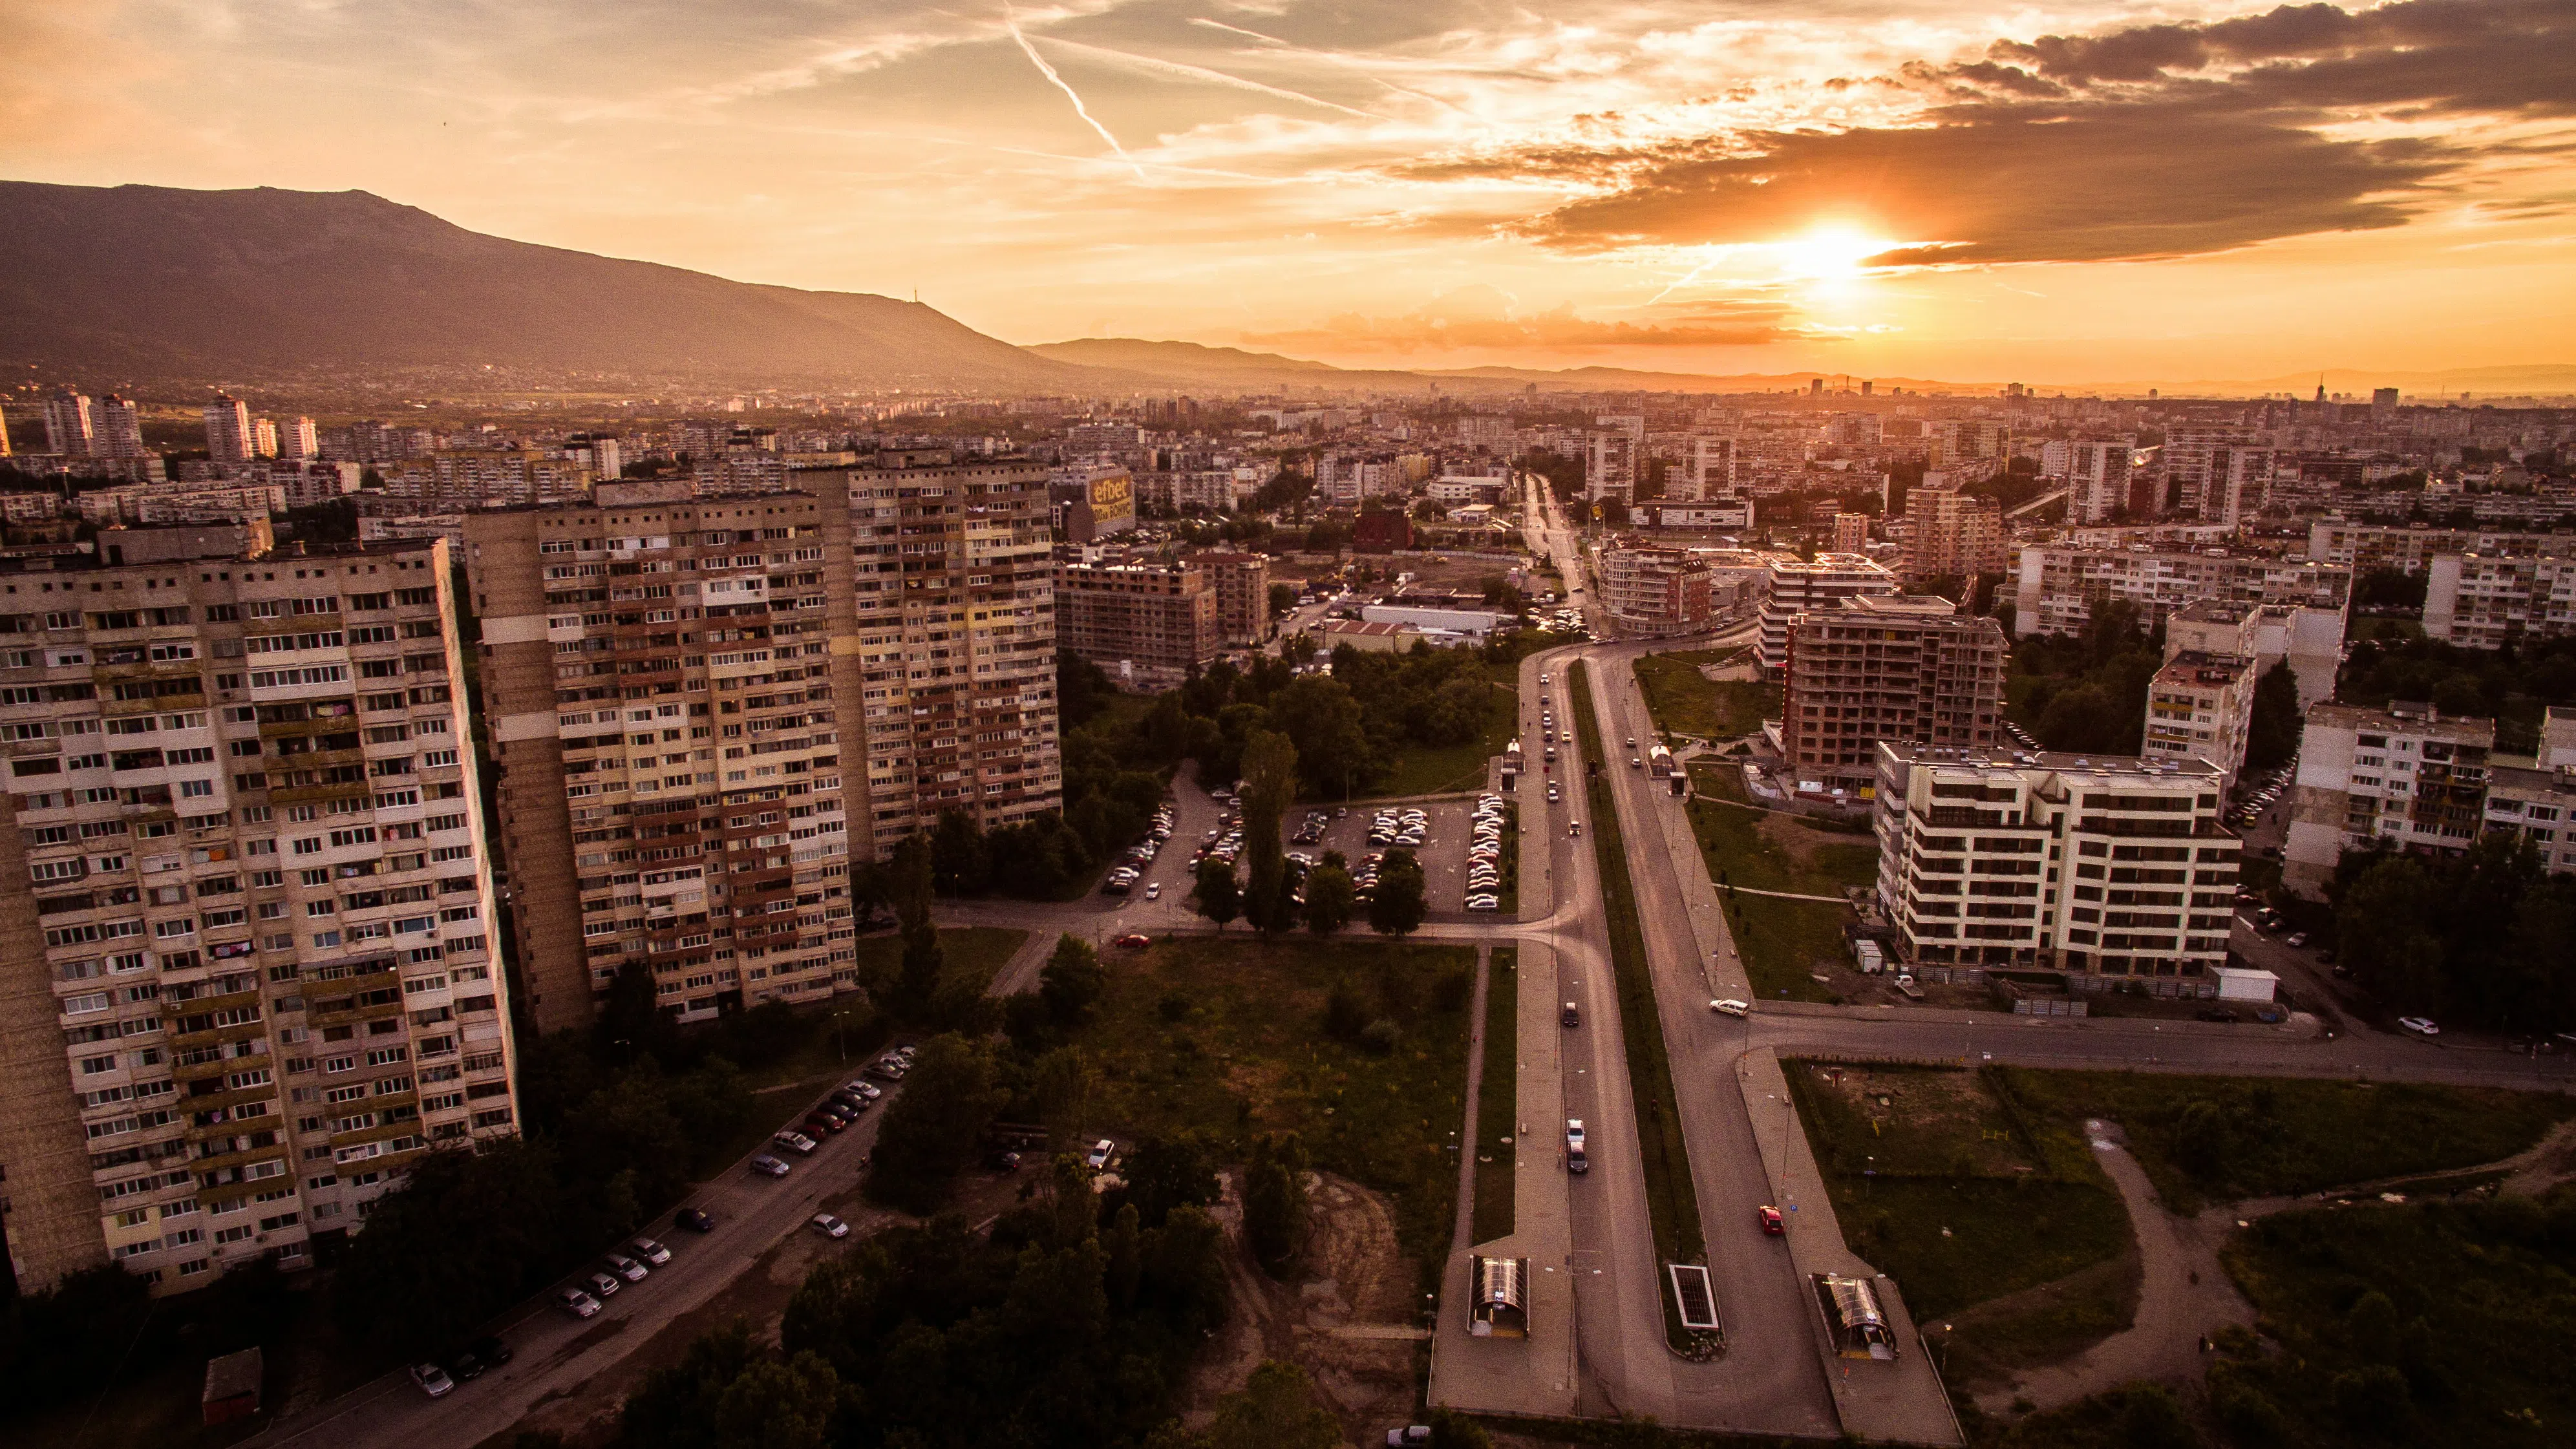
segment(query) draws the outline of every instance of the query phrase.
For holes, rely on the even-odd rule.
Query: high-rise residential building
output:
[[[2186,424],[2169,429],[2159,456],[2164,476],[2164,506],[2175,513],[2207,519],[2215,517],[2210,507],[2221,491],[2215,484],[2226,464],[2222,456],[2229,449],[2253,446],[2252,434],[2239,427]]]
[[[1926,425],[1928,468],[1958,473],[1965,478],[1985,477],[2000,468],[2011,453],[2011,432],[2009,424],[1996,419],[1944,419]]]
[[[273,420],[262,418],[253,421],[253,452],[256,457],[271,458],[279,456],[280,446],[279,429]]]
[[[2254,519],[2270,496],[2277,456],[2272,448],[2247,444],[2233,444],[2209,450],[2198,515],[2205,521],[2235,529]]]
[[[2139,606],[2143,625],[2151,627],[2179,609],[2203,600],[2244,605],[2277,604],[2330,609],[2340,614],[2348,603],[2353,571],[2347,567],[2273,557],[2174,547],[2098,548],[2059,543],[2021,547],[2016,585],[2015,635],[2068,634],[2081,632],[2096,605],[2123,598]]]
[[[138,404],[115,393],[111,393],[95,402],[92,412],[94,427],[92,450],[96,457],[138,459],[145,455],[146,450],[141,430]]]
[[[0,935],[12,965],[0,985],[0,1170],[7,1174],[8,1246],[20,1291],[40,1290],[83,1268],[113,1262],[170,1292],[257,1260],[304,1267],[426,1152],[516,1132],[508,991],[489,937],[495,918],[445,543],[280,554],[266,551],[265,520],[248,528],[133,529],[102,538],[97,567],[0,573],[0,685],[10,792],[0,834]]]
[[[603,484],[588,503],[471,514],[464,522],[483,640],[485,686],[524,973],[542,1029],[580,1025],[625,963],[650,970],[662,1005],[687,1021],[733,1006],[816,999],[853,983],[848,871],[957,810],[984,828],[1023,823],[1061,806],[1045,468],[1015,458],[965,464],[936,451],[878,455],[875,467],[802,470],[787,493],[699,497],[682,481]]]
[[[65,457],[91,457],[94,449],[95,421],[92,399],[66,385],[46,395],[43,406],[43,415],[47,436],[47,451]]]
[[[2242,769],[2250,730],[2258,674],[2254,660],[2249,656],[2172,650],[2149,685],[2142,753],[2148,760],[2169,757],[2195,758],[2220,767],[2224,783],[2231,786]]]
[[[2286,660],[2296,681],[2301,711],[2332,696],[2341,659],[2345,620],[2342,610],[2285,605],[2248,605],[2207,601],[2180,609],[2167,616],[2164,657],[2168,662],[2185,650],[2247,658],[2254,662],[2257,679]]]
[[[1167,563],[1058,562],[1054,570],[1057,641],[1060,647],[1129,680],[1157,683],[1171,682],[1222,654],[1225,643],[1219,622],[1217,593],[1207,573],[1194,559]]]
[[[1782,753],[1796,789],[1861,797],[1872,785],[1879,767],[1875,746],[1882,740],[1967,748],[2000,747],[2007,640],[1995,619],[1958,613],[1949,600],[1926,596],[1860,595],[1802,614],[1790,630],[1782,704]]]
[[[2426,570],[2427,588],[2422,620],[2425,637],[2464,647],[2491,649],[2524,638],[2550,638],[2576,632],[2576,546],[2560,552],[2493,556],[2474,553],[2443,553],[2432,556]]]
[[[1734,497],[1738,493],[1736,439],[1731,436],[1695,434],[1689,440],[1690,452],[1688,462],[1679,480],[1668,478],[1664,497],[1675,502],[1697,501],[1705,502]],[[1687,492],[1674,486],[1676,480],[1687,484]]]
[[[1710,564],[1691,549],[1622,544],[1600,550],[1595,563],[1601,599],[1623,637],[1650,637],[1689,633],[1708,628],[1713,620]]]
[[[1781,670],[1788,663],[1789,631],[1801,613],[1834,607],[1841,599],[1855,596],[1896,594],[1898,579],[1885,567],[1859,554],[1827,553],[1808,563],[1791,557],[1776,557],[1766,560],[1768,577],[1754,657],[1764,669]]]
[[[246,403],[221,393],[204,405],[204,414],[207,448],[211,459],[218,463],[243,463],[257,455],[257,439]]]
[[[2298,895],[2316,897],[2331,878],[2342,851],[2383,839],[2402,849],[2444,854],[2463,852],[2480,831],[2496,722],[2489,718],[2447,718],[2428,703],[2391,702],[2384,710],[2341,704],[2319,704],[2308,710],[2289,807],[2290,819],[2283,851],[2283,885]]]
[[[1641,444],[1629,431],[1616,431],[1594,431],[1589,438],[1589,452],[1585,477],[1585,498],[1595,500],[1614,498],[1624,504],[1633,500]]]
[[[298,417],[278,426],[276,456],[287,461],[315,461],[321,457],[318,429],[311,417]],[[616,471],[611,469],[602,476],[615,477]]]
[[[1864,513],[1837,512],[1833,517],[1833,552],[1844,554],[1863,554],[1869,539],[1870,516]]]
[[[2374,389],[2372,405],[2374,417],[2383,418],[2399,406],[2400,390],[2392,387]]]
[[[2221,823],[2223,788],[2214,765],[2123,757],[1968,750],[1890,743],[1879,746],[1874,824],[1879,848],[1878,901],[1896,930],[1899,955],[1908,962],[2049,969],[2064,972],[2069,987],[2084,993],[2137,985],[2157,995],[2214,996],[2226,958],[2242,845]]]
[[[1236,552],[1200,552],[1189,559],[1207,574],[1216,599],[1219,636],[1225,644],[1257,645],[1269,636],[1269,559],[1261,554]]]
[[[1909,530],[1906,538],[1903,573],[1910,580],[1950,577],[1972,578],[1980,574],[2002,574],[2008,566],[2008,536],[1997,499],[1969,495],[1946,483],[1936,484],[1928,473],[1925,482],[1908,491],[1906,505]]]
[[[2134,435],[2107,439],[2074,439],[2053,441],[2046,445],[2042,471],[2064,479],[2068,492],[2068,518],[2078,524],[2096,524],[2125,514],[2128,508],[2135,447]]]

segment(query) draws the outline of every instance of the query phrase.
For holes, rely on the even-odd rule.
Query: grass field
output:
[[[1688,802],[1690,816],[1711,880],[1719,883],[1752,988],[1761,998],[1832,1002],[1837,995],[1810,977],[1817,962],[1847,960],[1842,928],[1851,915],[1845,906],[1730,893],[1726,886],[1836,896],[1847,886],[1870,884],[1877,874],[1877,850],[1871,839],[1814,829],[1798,819],[1703,795]]]
[[[1758,731],[1762,720],[1778,708],[1779,692],[1776,686],[1737,681],[1711,682],[1699,672],[1699,665],[1718,663],[1742,651],[1687,651],[1641,657],[1634,662],[1635,673],[1657,728],[1665,735],[1725,741]]]
[[[1408,745],[1386,778],[1353,797],[1353,801],[1398,798],[1472,790],[1482,786],[1492,757],[1502,754],[1515,733],[1517,691],[1510,683],[1497,681],[1495,687],[1498,704],[1481,735],[1461,745],[1435,749]]]
[[[1472,1238],[1479,1243],[1512,1233],[1516,1219],[1515,1161],[1516,1101],[1518,981],[1516,947],[1495,947],[1490,960],[1476,1138],[1471,1146],[1476,1155]]]
[[[1201,1130],[1233,1157],[1259,1132],[1301,1133],[1317,1167],[1351,1178],[1390,1197],[1402,1247],[1429,1275],[1438,1273],[1454,1226],[1457,1132],[1462,1118],[1473,948],[1353,939],[1285,938],[1267,943],[1240,938],[1168,940],[1138,953],[1111,952],[1102,1008],[1076,1039],[1097,1068],[1085,1125],[1114,1135]],[[1402,1035],[1383,1055],[1331,1035],[1323,1027],[1327,995],[1344,979],[1363,993],[1371,1016],[1396,1021]]]
[[[2311,1192],[2344,1184],[2462,1169],[2508,1157],[2531,1146],[2553,1125],[2576,1113],[2576,1100],[2559,1094],[2421,1085],[2007,1069],[1998,1076],[2031,1115],[2071,1129],[2089,1115],[2121,1122],[2132,1150],[2166,1202],[2179,1212],[2194,1212],[2203,1202]]]
[[[1606,776],[1595,775],[1588,782],[1589,807],[1595,827],[1589,834],[1596,852],[1619,1000],[1623,1040],[1637,1122],[1651,1228],[1661,1262],[1695,1263],[1706,1261],[1701,1221],[1676,1104],[1677,1099],[1620,829],[1610,826],[1618,818]],[[1586,669],[1579,661],[1569,669],[1572,714],[1586,761],[1604,760],[1595,720]],[[1682,1339],[1679,1317],[1667,1293],[1665,1307],[1668,1337]]]
[[[2576,1416],[2576,1377],[2567,1373],[2563,1335],[2576,1321],[2576,1194],[2564,1188],[2548,1199],[2303,1211],[2270,1215],[2227,1247],[2223,1259],[2279,1347],[2258,1354],[2250,1340],[2231,1338],[2210,1374],[2212,1409],[2236,1443],[2299,1442],[2316,1445],[2434,1444],[2465,1449],[2563,1443]]]

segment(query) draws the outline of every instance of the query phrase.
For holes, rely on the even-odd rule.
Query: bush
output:
[[[1400,1026],[1391,1019],[1381,1018],[1370,1023],[1361,1033],[1360,1039],[1363,1047],[1380,1056],[1391,1054],[1401,1040],[1402,1032]]]

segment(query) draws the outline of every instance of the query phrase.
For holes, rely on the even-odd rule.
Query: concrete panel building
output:
[[[2562,558],[2576,556],[2576,533],[2470,529],[2444,529],[2367,524],[2331,518],[2316,520],[2310,526],[2306,557],[2315,562],[2348,568],[2356,574],[2392,567],[2412,575],[2424,571],[2438,554],[2476,554],[2488,557],[2551,554]]]
[[[2348,604],[2353,571],[2347,567],[2222,551],[2148,547],[2104,548],[2047,543],[2022,547],[2016,579],[2014,630],[2016,636],[2081,633],[2095,606],[2118,598],[2134,602],[2150,625],[2192,604],[2208,601],[2246,605],[2290,605],[2343,611]]]
[[[1171,563],[1057,563],[1054,576],[1058,639],[1062,647],[1115,673],[1146,682],[1176,682],[1191,669],[1214,659],[1225,650],[1216,593],[1205,570],[1191,560]]]
[[[2425,637],[2464,647],[2494,649],[2514,640],[2561,637],[2576,631],[2576,546],[2563,551],[2515,555],[2443,553],[2432,556],[2426,570],[2427,591],[2422,620]]]
[[[2185,650],[2171,652],[2149,685],[2142,752],[2145,759],[2194,758],[2220,767],[2225,785],[2232,787],[2242,769],[2250,730],[2258,674],[2255,661],[2249,656]]]
[[[491,938],[495,915],[445,543],[279,555],[207,546],[242,539],[239,529],[132,530],[122,565],[0,572],[0,687],[9,793],[0,832],[0,933],[13,969],[0,976],[0,1170],[7,1180],[7,1242],[19,1290],[41,1291],[72,1271],[111,1262],[174,1292],[256,1260],[302,1268],[425,1153],[517,1132],[508,991]]]
[[[1997,500],[1968,495],[1951,486],[1936,486],[1928,480],[1907,492],[1907,529],[1902,574],[1910,580],[2003,573],[2008,566],[2008,536]]]
[[[1892,595],[1898,591],[1898,579],[1884,566],[1858,554],[1820,553],[1812,563],[1783,555],[1766,560],[1768,574],[1755,657],[1762,667],[1773,670],[1784,668],[1788,660],[1789,630],[1799,615],[1810,610],[1832,608],[1841,598],[1869,595]]]
[[[2318,897],[2344,850],[2383,839],[2399,849],[2450,855],[2466,849],[2482,827],[2496,724],[2490,718],[2447,718],[2428,703],[2393,702],[2384,709],[2323,703],[2308,710],[2290,806],[2290,820],[2283,853],[2283,884],[2297,895]]]
[[[2007,641],[1995,619],[1958,613],[1949,601],[1935,597],[1863,595],[1802,614],[1791,629],[1782,705],[1782,753],[1795,788],[1860,796],[1874,788],[1878,767],[1876,747],[1882,741],[1971,748],[2000,746]]]
[[[1203,552],[1190,557],[1207,575],[1216,599],[1217,620],[1220,638],[1227,644],[1256,645],[1267,639],[1270,632],[1269,594],[1270,578],[1269,559],[1260,553]]]

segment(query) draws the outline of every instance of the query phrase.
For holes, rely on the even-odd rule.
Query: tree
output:
[[[2337,938],[2357,978],[2405,1010],[2427,1012],[2439,1010],[2443,998],[2442,944],[2430,929],[2437,903],[2437,885],[2423,865],[2411,857],[2385,856],[2372,862],[2337,902]]]
[[[1204,1206],[1217,1200],[1218,1188],[1214,1150],[1204,1137],[1192,1130],[1173,1134],[1145,1134],[1138,1139],[1126,1158],[1120,1173],[1126,1182],[1126,1202],[1138,1209],[1144,1227],[1160,1228],[1174,1209],[1189,1205]]]
[[[1105,991],[1105,974],[1092,944],[1070,934],[1064,934],[1041,973],[1039,994],[1053,1020],[1060,1026],[1076,1026],[1092,1013]]]
[[[897,1094],[882,1119],[869,1189],[873,1196],[913,1211],[926,1211],[946,1200],[953,1177],[973,1155],[984,1132],[1006,1101],[988,1044],[947,1033],[931,1039],[923,1047],[901,1093]]]
[[[1225,860],[1213,856],[1201,862],[1197,870],[1194,897],[1198,913],[1212,921],[1220,931],[1240,914],[1240,894],[1233,866]]]
[[[1240,796],[1249,877],[1243,903],[1245,917],[1260,931],[1271,934],[1289,928],[1294,906],[1289,902],[1280,821],[1295,796],[1297,751],[1286,735],[1266,730],[1251,734],[1242,757],[1243,785]]]
[[[1300,676],[1271,697],[1268,708],[1274,727],[1287,736],[1311,796],[1344,795],[1372,771],[1376,756],[1363,725],[1362,711],[1348,684],[1339,677],[1341,660],[1336,654],[1336,677]]]
[[[900,1014],[915,1015],[927,1009],[945,961],[931,916],[933,855],[929,840],[917,832],[899,843],[889,865],[903,950],[894,1006]]]
[[[953,895],[975,894],[985,889],[990,880],[990,865],[983,834],[975,820],[963,811],[951,809],[940,813],[930,844],[933,887],[938,894]]]
[[[715,1410],[716,1449],[820,1449],[827,1441],[827,1433],[840,1390],[839,1378],[830,1365],[809,1350],[784,1363],[765,1357],[750,1363],[723,1391]]]
[[[2297,751],[2303,731],[2303,717],[2299,705],[2296,677],[2285,658],[2260,676],[2254,697],[2244,765],[2248,772],[2266,771],[2289,760]]]
[[[1412,851],[1399,849],[1388,852],[1380,868],[1379,879],[1370,903],[1369,916],[1371,927],[1380,934],[1403,936],[1420,927],[1427,913],[1424,875],[1416,857]]]
[[[1264,1268],[1276,1277],[1294,1260],[1306,1236],[1309,1208],[1304,1179],[1309,1159],[1298,1134],[1262,1134],[1253,1141],[1242,1187],[1244,1204],[1243,1228],[1247,1245]]]
[[[2110,691],[2100,684],[2085,683],[2057,694],[2043,711],[2034,732],[2045,749],[2075,753],[2105,753],[2114,750],[2127,721]]]
[[[1254,1370],[1244,1390],[1223,1399],[1206,1436],[1211,1449],[1329,1449],[1343,1442],[1337,1419],[1316,1403],[1306,1372],[1292,1363],[1269,1359]]]
[[[1274,620],[1291,612],[1296,608],[1298,595],[1295,587],[1285,583],[1273,583],[1268,587],[1267,598],[1268,616]]]
[[[1329,862],[1319,866],[1307,876],[1305,883],[1306,896],[1305,919],[1309,930],[1320,935],[1328,935],[1338,931],[1351,920],[1356,901],[1356,886],[1345,868]]]

